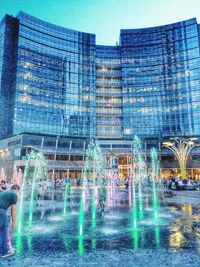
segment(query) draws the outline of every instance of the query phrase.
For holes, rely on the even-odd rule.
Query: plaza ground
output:
[[[0,266],[31,267],[31,266],[66,267],[76,266],[89,267],[97,266],[104,267],[143,266],[161,267],[168,266],[173,267],[177,266],[186,267],[195,267],[200,266],[200,217],[199,213],[200,207],[200,191],[170,191],[170,195],[172,192],[172,197],[164,198],[168,206],[172,204],[177,206],[182,205],[192,205],[194,211],[191,217],[192,223],[194,229],[188,229],[188,225],[182,227],[183,233],[187,236],[188,231],[194,231],[198,238],[195,249],[188,247],[184,248],[172,247],[166,247],[162,239],[160,243],[160,247],[156,248],[142,248],[130,249],[119,245],[117,249],[109,249],[102,247],[95,250],[86,250],[82,256],[76,251],[68,249],[64,251],[59,249],[58,245],[55,239],[49,238],[48,242],[45,242],[45,249],[40,249],[34,250],[23,249],[20,255],[15,254],[14,256],[0,261]],[[43,248],[42,239],[38,238],[37,244]],[[47,200],[45,206],[47,209],[53,202]],[[61,207],[62,206],[61,202],[56,202],[56,207]],[[15,240],[13,240],[13,244],[15,244]]]

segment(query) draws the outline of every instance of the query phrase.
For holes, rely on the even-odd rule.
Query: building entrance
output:
[[[127,175],[129,175],[131,168],[131,163],[132,159],[131,156],[120,156],[118,160],[118,172],[119,178],[120,180],[124,180],[125,179]]]

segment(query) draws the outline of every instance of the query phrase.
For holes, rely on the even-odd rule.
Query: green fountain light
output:
[[[79,232],[78,239],[78,244],[79,254],[82,255],[84,254],[84,241],[83,243],[84,239],[83,237],[84,233],[84,211],[83,198],[83,194],[82,192],[81,197],[79,212],[79,223],[78,228]]]
[[[160,229],[158,225],[156,225],[154,230],[155,236],[155,242],[158,248],[160,245]]]
[[[159,219],[158,218],[158,199],[156,189],[156,183],[158,183],[159,179],[159,166],[160,166],[158,158],[157,150],[154,148],[152,148],[150,152],[151,156],[151,164],[152,176],[152,180],[153,198],[153,215],[155,220]]]
[[[34,159],[34,173],[32,179],[31,195],[29,209],[29,224],[31,227],[32,223],[34,210],[34,201],[35,189],[35,185],[36,181],[44,180],[47,176],[47,164],[45,158],[43,154],[39,152],[35,152],[33,155],[32,159]]]
[[[64,201],[63,214],[65,217],[67,214],[67,206],[68,202],[67,204],[68,200],[67,202],[68,198],[68,187],[69,186],[65,185],[64,197]]]
[[[139,243],[139,233],[138,228],[133,228],[132,235],[133,243],[133,247],[134,249],[138,249]]]
[[[21,255],[23,247],[22,246],[22,237],[21,232],[18,232],[16,238],[16,251],[17,255]]]
[[[141,141],[138,136],[135,135],[134,138],[134,142],[133,146],[134,152],[134,172],[138,182],[138,194],[139,200],[138,198],[139,206],[139,217],[140,221],[144,217],[143,210],[143,204],[142,187],[142,183],[144,175],[145,169],[144,171],[145,166],[142,154],[142,146]]]
[[[31,162],[34,157],[35,159],[35,155],[34,151],[32,151],[28,154],[27,159],[27,161],[26,161],[24,174],[23,181],[21,189],[20,201],[19,205],[18,216],[18,225],[17,229],[18,233],[21,233],[22,229],[22,226],[24,222],[24,198],[25,190],[26,180],[27,182],[29,175],[30,177],[30,172]]]

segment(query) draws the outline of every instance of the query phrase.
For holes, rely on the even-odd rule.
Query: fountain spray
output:
[[[155,148],[152,148],[150,152],[151,156],[151,162],[152,176],[152,180],[153,198],[153,207],[154,219],[158,219],[158,201],[156,189],[156,184],[158,181],[159,177],[159,163],[157,151]]]
[[[31,191],[31,195],[29,209],[29,221],[30,227],[32,224],[33,215],[34,209],[34,200],[35,186],[35,182],[40,180],[44,180],[47,176],[47,166],[46,161],[44,155],[40,152],[35,152],[35,156],[34,161],[35,164],[34,168],[34,172],[32,180]]]
[[[138,185],[138,201],[139,215],[139,219],[143,219],[143,204],[142,187],[142,183],[144,176],[144,170],[145,166],[144,161],[142,155],[142,149],[141,140],[135,134],[134,139],[134,162],[135,176],[137,177]],[[135,182],[135,180],[131,182]]]

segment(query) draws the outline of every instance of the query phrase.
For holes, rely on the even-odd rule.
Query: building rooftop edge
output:
[[[147,32],[150,30],[156,30],[173,27],[180,25],[184,23],[190,23],[191,21],[191,24],[197,23],[197,21],[196,17],[194,17],[192,18],[177,22],[166,24],[156,26],[148,27],[137,28],[131,29],[133,28],[124,29],[120,29],[119,40],[119,44],[120,42],[120,36],[125,33],[132,33],[143,32]],[[77,30],[72,29],[55,24],[47,21],[43,19],[38,18],[27,13],[23,11],[19,11],[16,16],[11,15],[7,14],[3,17],[1,21],[2,22],[6,15],[9,16],[19,19],[20,19],[20,16],[25,16],[31,18],[29,19],[34,19],[43,23],[45,23],[56,27],[59,29],[65,30],[73,32],[85,34],[92,35],[95,37],[95,44],[96,42],[96,34],[94,33],[85,32]],[[96,44],[96,46],[101,47],[113,48],[119,46],[117,45],[112,45]]]
[[[143,32],[151,30],[155,30],[163,28],[172,27],[176,27],[174,26],[179,25],[185,23],[191,22],[193,25],[193,23],[197,23],[196,17],[192,18],[185,20],[177,22],[166,24],[156,26],[148,27],[139,28],[129,29],[122,29],[120,30],[120,34],[122,34],[122,32],[138,32],[142,31]]]
[[[78,30],[72,29],[58,25],[51,22],[49,22],[43,19],[41,19],[37,17],[31,15],[23,11],[19,11],[17,15],[16,14],[15,18],[20,18],[20,16],[24,16],[29,17],[33,19],[35,19],[42,22],[53,26],[59,28],[63,30],[65,30],[73,32],[85,34],[92,35],[95,37],[96,37],[96,34],[94,33],[86,32]]]

